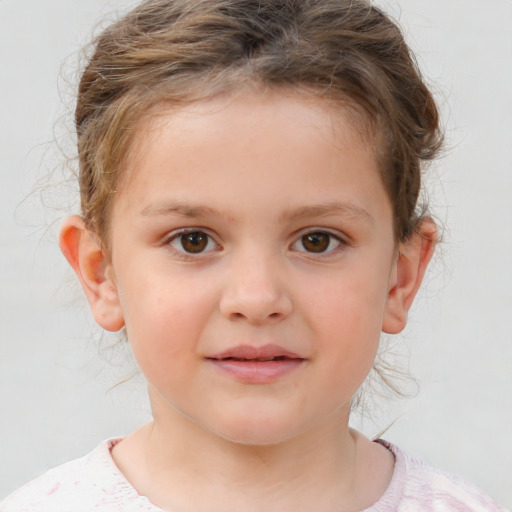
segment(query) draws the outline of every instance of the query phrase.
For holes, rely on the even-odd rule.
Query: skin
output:
[[[125,326],[135,358],[148,383],[154,421],[126,438],[113,449],[114,460],[137,491],[165,510],[212,510],[353,511],[372,505],[385,491],[392,475],[393,461],[390,452],[348,428],[351,399],[373,365],[381,332],[400,332],[435,245],[435,227],[425,221],[419,234],[399,248],[395,245],[391,204],[382,184],[373,151],[341,111],[332,115],[332,106],[316,98],[272,92],[252,92],[191,105],[181,111],[164,111],[142,122],[114,204],[110,226],[110,254],[106,254],[78,217],[71,217],[62,227],[61,248],[79,276],[98,324],[111,331]],[[221,370],[208,358],[241,344],[259,347],[273,343],[299,355],[303,362],[292,371],[264,384],[246,383]],[[192,255],[183,244],[182,229],[203,233],[205,249]],[[313,231],[329,243],[318,253],[305,237]]]

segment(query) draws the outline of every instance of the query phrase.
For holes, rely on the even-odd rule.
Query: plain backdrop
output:
[[[444,240],[404,334],[395,340],[399,351],[410,358],[409,369],[419,382],[419,394],[411,400],[378,400],[379,407],[368,404],[366,415],[353,420],[370,437],[394,422],[384,437],[432,464],[471,480],[507,507],[512,506],[512,250],[512,0],[387,0],[379,3],[400,20],[408,40],[441,105],[447,133],[447,154],[429,171],[430,205],[445,230]],[[114,386],[134,369],[128,357],[111,348],[116,338],[101,339],[55,241],[59,223],[67,213],[76,212],[76,188],[66,180],[74,163],[65,159],[72,151],[69,132],[80,49],[94,31],[135,3],[121,0],[0,0],[0,498],[51,466],[87,452],[105,438],[125,434],[150,418],[143,381],[139,376],[124,384]]]

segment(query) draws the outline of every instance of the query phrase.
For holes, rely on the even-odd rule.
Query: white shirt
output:
[[[117,467],[111,455],[111,450],[121,439],[104,441],[88,455],[68,462],[52,469],[20,488],[0,503],[0,512],[164,512],[160,508],[154,505],[144,496],[138,494]],[[460,512],[505,512],[498,505],[474,486],[456,477],[430,467],[426,463],[408,456],[395,446],[383,441],[378,441],[392,452],[395,458],[395,465],[391,482],[385,493],[375,504],[361,512],[414,512],[419,511]]]

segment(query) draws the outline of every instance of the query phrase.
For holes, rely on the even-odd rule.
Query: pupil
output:
[[[204,233],[198,232],[192,232],[181,236],[181,241],[182,245],[186,252],[193,253],[197,253],[201,252],[206,248],[208,241],[207,237]]]
[[[329,247],[330,236],[325,233],[311,233],[302,237],[302,242],[305,249],[310,252],[314,252],[318,253],[323,252]]]

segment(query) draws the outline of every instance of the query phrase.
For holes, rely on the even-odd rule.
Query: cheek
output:
[[[366,273],[354,273],[350,275],[340,275],[316,289],[309,306],[308,316],[313,337],[315,338],[319,357],[323,358],[324,375],[335,379],[337,388],[355,392],[371,369],[379,344],[387,294],[387,282],[382,279],[379,286],[378,276]]]
[[[303,295],[309,295],[308,303],[303,306],[310,312],[310,317],[319,327],[332,332],[333,335],[344,333],[347,335],[351,333],[358,339],[371,339],[380,334],[381,330],[388,292],[388,286],[387,279],[370,272],[343,272],[322,281],[318,281],[305,288]],[[350,341],[344,336],[346,342]]]
[[[188,362],[197,359],[197,349],[204,328],[211,314],[214,303],[213,292],[189,282],[181,283],[179,279],[164,279],[160,277],[136,282],[132,281],[128,293],[124,294],[121,288],[120,297],[126,325],[127,336],[136,361],[148,381],[173,381],[187,370]]]

